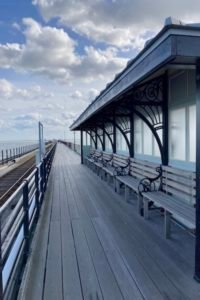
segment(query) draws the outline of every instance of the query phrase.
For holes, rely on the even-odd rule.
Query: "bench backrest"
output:
[[[162,181],[162,190],[169,194],[173,195],[178,198],[185,201],[186,202],[191,204],[195,204],[196,190],[196,179],[195,172],[194,172],[178,169],[171,167],[167,166],[163,166]]]
[[[130,161],[129,174],[135,178],[139,179],[143,179],[144,177],[153,178],[154,178],[160,174],[156,171],[157,166],[158,168],[159,166],[158,164],[147,161],[138,160],[133,158],[131,158]]]
[[[91,148],[90,147],[89,155],[92,156],[94,155],[95,151],[95,149]]]
[[[113,158],[111,162],[109,163],[114,167],[123,167],[127,166],[129,159],[129,157],[121,155],[115,154],[113,154]]]
[[[103,153],[103,160],[107,162],[111,161],[113,157],[113,154],[112,153],[104,152]]]

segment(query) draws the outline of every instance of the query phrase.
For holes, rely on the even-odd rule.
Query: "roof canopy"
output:
[[[121,99],[126,94],[135,88],[144,81],[148,80],[154,76],[159,76],[167,69],[178,65],[181,69],[182,66],[193,66],[196,64],[196,60],[200,57],[200,24],[184,24],[180,21],[175,20],[171,18],[166,18],[165,25],[161,31],[152,39],[147,42],[143,50],[132,60],[128,62],[124,70],[120,73],[116,75],[114,80],[106,86],[106,87],[75,121],[70,128],[72,130],[79,130],[81,127],[84,128],[84,123],[89,119],[102,110],[105,106]]]

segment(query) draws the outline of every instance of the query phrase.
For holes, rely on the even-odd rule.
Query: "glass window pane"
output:
[[[144,137],[143,135],[144,147],[144,154],[147,155],[152,155],[153,153],[152,154],[153,150],[152,152],[153,146],[153,142],[152,133],[148,126],[143,121],[143,131]]]
[[[127,153],[128,151],[128,147],[126,141],[124,137],[118,128],[116,128],[116,147],[117,152],[125,152]]]
[[[135,117],[134,124],[134,149],[136,154],[142,154],[142,123],[141,119],[137,118],[138,117]]]
[[[197,106],[193,105],[189,107],[189,161],[194,162],[196,161],[196,156],[195,158],[196,150],[196,107]]]
[[[186,146],[185,139],[185,134],[186,136],[185,129],[185,120],[186,110],[185,108],[181,108],[179,109],[175,109],[170,112],[170,120],[169,124],[170,128],[170,141],[169,145],[170,149],[170,159],[179,160],[184,160],[186,159],[186,155],[185,146]]]
[[[106,133],[105,138],[105,150],[110,152],[111,150],[112,152],[112,145],[108,136],[107,135]]]

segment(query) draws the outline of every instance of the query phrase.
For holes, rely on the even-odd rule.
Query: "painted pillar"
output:
[[[200,281],[200,59],[197,63],[196,70],[196,229],[195,250],[195,272],[194,277],[199,283]]]
[[[168,112],[169,108],[168,104],[169,94],[169,85],[168,72],[166,72],[164,76],[163,87],[163,126],[163,137],[162,135],[163,141],[163,150],[161,155],[162,159],[162,164],[164,165],[168,165],[169,157],[169,153],[168,134]]]
[[[103,149],[101,150],[105,151],[105,124],[103,121]]]
[[[116,153],[116,121],[115,110],[113,113],[113,153]]]
[[[134,116],[133,111],[130,115],[130,157],[134,157]]]
[[[80,135],[81,145],[81,164],[83,164],[83,130],[81,129],[80,133],[81,137]]]

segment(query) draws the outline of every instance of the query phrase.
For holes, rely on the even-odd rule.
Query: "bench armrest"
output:
[[[120,166],[114,167],[113,175],[116,176],[124,176],[128,175],[129,171],[130,160],[128,157],[127,162],[128,163],[124,166]]]
[[[142,179],[141,180],[138,186],[138,191],[141,196],[142,196],[142,194],[146,192],[150,192],[160,190],[161,186],[162,172],[162,168],[161,166],[156,168],[156,172],[159,174],[153,178],[145,177]],[[158,186],[156,185],[156,181],[157,181],[160,180],[160,182]]]
[[[104,167],[107,167],[108,163],[112,162],[113,158],[113,156],[112,154],[110,159],[106,160],[102,158],[102,163]]]

